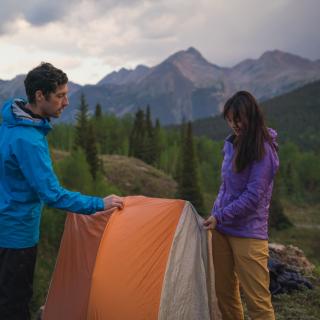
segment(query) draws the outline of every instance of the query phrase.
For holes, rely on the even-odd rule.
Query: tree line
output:
[[[205,137],[197,137],[192,134],[192,123],[183,123],[180,128],[170,129],[161,127],[159,120],[153,121],[149,106],[138,109],[134,115],[127,115],[121,119],[109,114],[102,114],[101,105],[97,104],[93,116],[88,116],[88,105],[82,95],[75,126],[63,124],[56,126],[49,138],[52,147],[69,151],[80,148],[84,154],[93,180],[103,175],[103,167],[99,161],[99,154],[118,154],[138,158],[172,176],[178,183],[178,191],[174,196],[191,201],[200,213],[208,214],[214,198],[218,191],[220,180],[220,169],[222,158],[221,152],[223,141],[215,141]],[[281,216],[280,212],[282,207],[280,199],[287,198],[294,201],[316,201],[319,197],[320,171],[316,153],[301,151],[297,145],[291,142],[280,145],[279,153],[281,164],[276,183],[277,192],[274,192],[273,199],[277,205],[273,206],[278,213],[275,222],[271,221],[271,225],[282,225],[276,221]]]

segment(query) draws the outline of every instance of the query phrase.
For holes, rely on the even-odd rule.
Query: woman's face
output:
[[[236,136],[238,136],[241,132],[242,127],[243,129],[243,125],[239,118],[237,119],[233,117],[233,113],[230,111],[229,111],[226,117],[226,120],[229,126],[233,131]]]

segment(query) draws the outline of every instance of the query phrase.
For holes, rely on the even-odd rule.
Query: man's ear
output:
[[[43,102],[41,101],[45,100],[45,96],[43,94],[41,90],[37,90],[35,93],[35,96],[36,102]]]

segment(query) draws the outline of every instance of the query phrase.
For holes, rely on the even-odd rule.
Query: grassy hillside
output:
[[[294,227],[280,231],[271,230],[270,235],[270,241],[285,244],[291,244],[296,246],[303,250],[307,258],[316,265],[316,269],[312,275],[307,276],[314,286],[313,290],[306,289],[302,291],[297,291],[289,295],[285,294],[275,296],[273,299],[273,305],[275,309],[277,320],[318,320],[320,313],[320,231],[320,220],[319,213],[320,205],[311,205],[305,204],[297,206],[285,201],[284,206],[286,214],[294,224]]]
[[[103,155],[102,158],[104,170],[107,178],[110,182],[123,192],[123,195],[142,195],[151,197],[174,198],[176,193],[177,183],[170,177],[163,172],[145,163],[139,159],[116,155]]]
[[[319,133],[320,127],[320,81],[318,81],[296,90],[290,93],[286,94],[265,102],[263,105],[269,124],[278,130],[280,141],[286,141],[291,140],[301,147],[302,150],[311,150],[320,151],[320,145]]]
[[[102,155],[101,159],[103,166],[103,172],[106,178],[109,182],[120,190],[123,196],[130,195],[142,195],[151,197],[170,198],[174,198],[176,193],[177,185],[176,181],[162,171],[155,168],[136,158],[117,155]],[[59,162],[68,156],[70,152],[68,152],[55,149],[51,151],[51,155],[54,162]]]

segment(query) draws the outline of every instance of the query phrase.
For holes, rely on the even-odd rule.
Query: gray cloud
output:
[[[50,1],[42,2],[34,6],[28,6],[24,11],[24,17],[26,21],[33,25],[38,26],[44,25],[51,22],[58,21],[68,15],[68,12],[71,6],[75,4],[75,1],[69,1],[71,0],[63,2],[63,5],[58,6],[55,1]]]
[[[51,22],[61,21],[70,15],[70,12],[77,11],[78,7],[88,4],[95,6],[97,16],[105,14],[107,11],[111,11],[117,8],[135,6],[139,3],[144,2],[143,0],[86,0],[79,1],[79,0],[58,1],[46,0],[30,0],[26,1],[12,0],[1,0],[0,21],[0,34],[16,30],[15,29],[15,23],[18,18],[22,18],[23,19],[32,25],[37,26],[41,26]],[[85,20],[86,16],[82,18]]]
[[[231,66],[247,58],[257,58],[267,50],[278,49],[300,55],[314,60],[320,58],[320,44],[318,32],[320,25],[318,17],[320,10],[320,0],[273,0],[267,1],[245,0],[85,0],[52,1],[46,0],[30,0],[22,2],[18,0],[2,0],[0,14],[0,36],[1,48],[5,42],[21,47],[22,56],[24,50],[41,55],[45,54],[65,59],[72,57],[95,68],[92,72],[101,72],[105,68],[109,70],[141,63],[151,66],[160,62],[174,52],[193,46],[199,50],[208,60],[221,66]],[[29,22],[29,27],[18,22],[22,20]],[[92,62],[84,62],[90,58]]]
[[[76,2],[75,0],[64,1],[58,2],[54,2],[49,0],[45,1],[33,0],[26,1],[12,0],[1,0],[0,21],[0,34],[2,33],[11,32],[15,31],[15,26],[17,19],[22,19],[31,24],[32,25],[39,26],[55,21],[60,20],[68,14],[69,10]]]
[[[320,58],[320,38],[319,34],[320,24],[319,16],[320,10],[320,2],[316,0],[310,0],[306,1],[290,1],[278,11],[275,14],[273,18],[274,23],[266,24],[264,28],[264,37],[270,45],[273,43],[277,48],[289,51],[289,52],[296,53],[314,60]]]
[[[318,17],[320,10],[320,2],[316,0],[301,1],[291,0],[280,0],[267,2],[254,0],[238,1],[213,1],[209,0],[187,1],[163,1],[157,2],[151,6],[140,10],[140,14],[124,22],[124,28],[136,28],[138,36],[130,42],[130,50],[131,58],[139,59],[150,64],[160,60],[175,51],[193,46],[199,49],[209,61],[226,66],[231,66],[247,58],[258,58],[264,51],[278,49],[313,59],[320,59],[320,44],[318,32],[320,25]],[[128,47],[113,47],[117,54],[127,56],[125,52]]]

